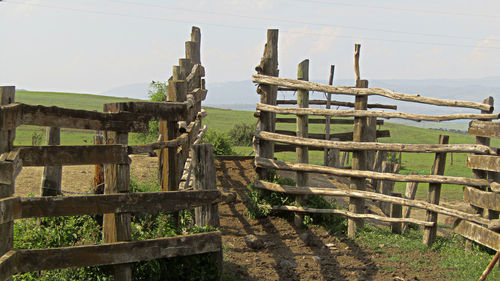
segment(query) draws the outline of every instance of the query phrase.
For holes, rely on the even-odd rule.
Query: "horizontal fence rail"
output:
[[[197,234],[186,235],[129,242],[119,242],[107,244],[56,248],[50,249],[39,249],[29,250],[19,249],[10,251],[0,259],[0,279],[3,280],[14,274],[34,271],[60,269],[62,268],[92,266],[122,264],[164,258],[193,255],[213,252],[217,252],[222,245],[220,232],[209,232]]]
[[[309,100],[309,105],[327,105],[328,103],[332,106],[355,107],[354,103],[348,102],[333,101],[321,100]],[[390,109],[397,110],[397,106],[396,105],[376,104],[367,104],[367,108],[377,108]],[[279,104],[293,105],[297,104],[297,100],[277,100],[276,104],[281,105]]]
[[[425,153],[450,152],[461,153],[471,153],[492,154],[496,155],[497,151],[486,145],[468,144],[406,144],[390,143],[368,142],[337,141],[329,140],[324,140],[308,138],[304,138],[275,133],[260,131],[255,134],[256,138],[266,140],[290,144],[300,146],[311,146],[325,148],[333,148],[345,151],[365,150],[386,151]]]
[[[378,95],[393,99],[398,100],[422,103],[443,106],[461,107],[477,109],[487,111],[489,111],[494,107],[487,104],[475,102],[465,101],[448,100],[435,98],[425,97],[418,95],[412,95],[400,93],[385,89],[377,88],[363,88],[331,86],[313,82],[277,77],[259,74],[252,75],[252,82],[257,83],[271,85],[282,86],[311,91],[316,91],[335,94],[356,95]]]
[[[287,108],[259,103],[257,103],[257,110],[281,114],[306,115],[314,115],[338,117],[370,117],[393,118],[406,119],[416,121],[447,121],[463,119],[496,119],[500,118],[500,114],[470,114],[466,113],[462,114],[432,115],[416,114],[400,112],[371,111],[363,110],[339,110],[327,109],[305,108]]]
[[[380,180],[386,180],[400,182],[418,182],[433,183],[450,184],[474,186],[481,187],[498,186],[500,184],[483,179],[479,179],[462,177],[458,177],[435,175],[409,175],[386,173],[375,172],[363,170],[349,170],[323,166],[310,164],[295,163],[279,161],[260,157],[255,157],[255,163],[257,167],[268,168],[272,168],[280,170],[295,171],[329,174],[339,176],[361,178],[370,178]]]

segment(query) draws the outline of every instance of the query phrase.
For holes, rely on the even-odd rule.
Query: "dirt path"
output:
[[[302,235],[305,230],[295,228],[291,222],[281,218],[270,217],[258,220],[250,219],[247,215],[247,210],[243,202],[246,192],[246,186],[256,178],[252,160],[226,160],[217,162],[217,179],[219,188],[231,192],[237,192],[237,202],[220,205],[221,229],[223,240],[225,261],[224,268],[229,280],[437,280],[439,275],[432,268],[417,268],[401,263],[397,259],[391,262],[387,259],[392,255],[417,256],[421,258],[433,260],[432,256],[422,257],[422,253],[405,253],[393,248],[374,250],[361,246],[342,236],[333,236],[320,227],[312,227],[306,244]],[[89,192],[93,175],[93,166],[72,166],[63,168],[63,190],[74,192]],[[25,196],[31,193],[38,196],[41,179],[42,168],[26,167],[16,181],[16,195]],[[139,181],[146,181],[156,176],[157,162],[156,158],[135,155],[132,162],[132,176]],[[245,237],[251,233],[264,241],[264,249],[252,250],[246,246]],[[314,186],[332,186],[332,179],[314,176],[312,180]],[[287,174],[289,178],[294,174]]]

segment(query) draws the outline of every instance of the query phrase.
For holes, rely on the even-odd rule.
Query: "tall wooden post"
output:
[[[365,141],[365,138],[363,134],[366,130],[366,123],[367,125],[366,117],[354,117],[353,141],[360,142]],[[360,44],[355,44],[354,63],[354,69],[356,81],[356,87],[361,88],[368,88],[368,80],[360,80],[359,62],[360,50]],[[352,170],[366,170],[366,151],[353,151],[352,155]],[[349,211],[358,214],[362,214],[365,212],[363,199],[350,197],[349,202]],[[354,238],[358,229],[362,227],[364,223],[362,219],[348,218],[348,237]],[[350,179],[350,189],[357,190],[365,190],[365,178],[353,178]],[[367,96],[355,96],[355,110],[367,110]]]
[[[296,136],[306,138],[308,137],[308,115],[297,115],[296,124],[297,124],[296,131]],[[298,65],[297,78],[298,80],[309,81],[309,60],[306,59]],[[297,108],[309,108],[309,92],[306,90],[297,90]],[[298,163],[309,163],[308,150],[308,146],[296,146],[296,157]],[[308,176],[307,172],[296,172],[296,185],[299,187],[303,187],[308,186]],[[298,212],[294,216],[294,222],[295,226],[299,227],[303,227],[303,214]],[[307,196],[302,196],[296,195],[296,202],[299,206],[304,204]]]
[[[13,248],[13,222],[9,222],[0,224],[0,256],[2,256],[6,253]],[[13,150],[14,141],[15,137],[15,130],[5,130],[2,128],[0,128],[0,153],[8,152]],[[0,86],[0,105],[6,105],[15,102],[15,86]],[[15,188],[15,183],[13,182],[8,184],[0,184],[0,198],[3,198],[13,196]],[[11,278],[6,280],[12,280]]]
[[[103,194],[104,192],[104,184],[105,186],[104,177],[104,165],[102,164],[95,164],[94,175],[93,188],[93,193],[96,194]],[[100,145],[104,144],[104,137],[102,134],[102,132],[98,131],[94,137],[94,144],[96,145]]]
[[[62,167],[63,166],[44,166],[41,188],[40,192],[41,196],[54,196],[62,194],[61,193]],[[48,127],[46,130],[46,145],[60,145],[60,128],[56,127]]]
[[[488,175],[487,171],[476,169],[472,169],[472,178],[478,178],[487,179]],[[476,144],[478,144],[490,146],[491,141],[490,137],[476,136],[475,140]],[[498,212],[488,210],[487,213],[489,219],[493,219],[498,218]],[[475,212],[480,215],[484,215],[485,210],[479,207],[471,205]],[[491,96],[482,101],[483,103],[488,104],[492,106],[494,105],[494,100]],[[473,242],[470,240],[466,240],[466,249],[470,249]],[[493,106],[492,110],[488,111],[482,110],[481,113],[484,114],[488,114],[493,112]],[[490,120],[482,120],[485,121],[492,121]]]
[[[211,144],[197,144],[192,146],[193,156],[192,160],[193,166],[193,186],[194,190],[217,190],[216,177],[215,163],[214,159],[213,148]],[[199,207],[195,209],[195,221],[196,225],[201,226],[209,225],[217,228],[220,227],[218,207],[217,203],[211,205]],[[219,280],[222,276],[222,265],[223,261],[222,256],[222,249],[217,255],[217,261],[220,271]]]
[[[131,241],[131,221],[129,213],[117,213],[115,214],[104,214],[103,219],[103,241],[106,243],[111,243],[121,241]],[[104,194],[123,193],[128,193],[130,185],[130,164],[104,164],[105,174],[105,185]],[[106,144],[117,144],[128,145],[128,132],[122,132],[106,131],[105,134]],[[114,272],[115,280],[119,280],[132,281],[132,272],[130,264],[114,265]],[[119,108],[104,106],[104,112],[120,112]]]
[[[256,68],[257,73],[260,74],[272,76],[278,76],[278,34],[280,32],[276,29],[267,29],[267,41],[265,45],[264,53],[260,63]],[[276,105],[277,93],[277,86],[273,85],[259,84],[256,92],[260,94],[260,102],[265,104]],[[274,132],[275,128],[275,114],[270,112],[260,112],[257,130],[270,132]],[[274,142],[259,140],[256,153],[257,156],[272,159],[274,156]],[[270,173],[270,169],[257,168],[257,171],[259,178],[265,180],[269,178]]]
[[[430,227],[425,227],[423,237],[423,243],[430,247],[433,244],[436,238],[437,230],[438,213],[431,211],[427,211],[427,221],[434,222],[434,226]],[[436,153],[434,162],[431,173],[433,175],[444,175],[445,168],[446,162],[446,153]],[[434,204],[439,204],[440,199],[441,187],[441,183],[430,183],[429,185],[428,202]],[[445,135],[439,135],[439,144],[449,144],[449,136]]]
[[[324,149],[324,166],[338,167],[340,166],[339,159],[339,155],[340,151],[337,149]],[[330,140],[330,134],[331,116],[325,116],[325,140]],[[333,82],[335,67],[334,65],[331,65],[330,72],[329,81],[329,85],[333,85]],[[332,94],[327,92],[326,109],[330,109],[331,107],[331,98]]]

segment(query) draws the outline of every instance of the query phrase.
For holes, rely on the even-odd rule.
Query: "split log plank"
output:
[[[478,189],[469,187],[465,187],[463,195],[464,201],[465,202],[475,206],[496,211],[500,211],[500,193],[492,192],[488,192],[482,191]]]
[[[468,168],[491,171],[496,172],[500,172],[500,156],[475,155],[468,155],[467,158],[467,162],[466,164]]]
[[[500,122],[482,121],[474,120],[469,123],[469,134],[478,136],[489,137],[500,138]]]
[[[342,133],[336,133],[330,134],[330,139],[337,139],[340,141],[352,141],[353,139],[353,132],[344,132]],[[377,138],[382,138],[389,137],[391,136],[389,130],[379,130],[375,133]],[[307,135],[309,139],[324,140],[325,137],[324,134],[311,133]],[[281,134],[291,136],[296,136],[296,132],[284,130],[276,130],[275,133],[277,134]]]
[[[453,231],[458,234],[485,246],[498,251],[500,250],[500,234],[479,225],[466,221],[462,220],[454,227]]]
[[[397,106],[396,105],[376,104],[369,104],[368,103],[367,108],[377,108],[390,109],[397,110]],[[331,101],[330,100],[330,104],[334,106],[353,107],[354,107],[354,103],[349,102]],[[277,104],[295,105],[298,102],[295,100],[277,100]],[[310,105],[327,105],[328,101],[326,100],[310,100]]]
[[[493,150],[488,146],[473,144],[448,144],[444,145],[440,144],[404,144],[390,143],[368,142],[361,142],[335,141],[307,138],[303,138],[281,134],[284,132],[290,134],[286,131],[281,131],[277,130],[276,133],[264,132],[257,132],[255,136],[261,139],[295,145],[305,145],[326,148],[336,148],[344,151],[363,150],[390,151],[424,153],[446,152],[467,153],[476,153],[493,154],[497,152]],[[496,156],[483,156],[486,157],[494,157]],[[499,161],[500,157],[495,158]]]
[[[281,114],[310,115],[315,115],[339,117],[373,117],[406,119],[416,121],[446,121],[464,119],[500,119],[500,114],[470,114],[466,113],[460,114],[436,115],[432,115],[416,114],[401,112],[372,111],[362,110],[337,110],[327,109],[280,107],[261,103],[257,103],[257,110]]]
[[[20,206],[14,208],[15,212],[14,219],[37,217],[72,216],[90,214],[115,213],[142,212],[175,211],[188,209],[207,204],[215,203],[221,200],[220,192],[216,190],[210,191],[183,191],[161,192],[148,192],[98,195],[79,196],[57,197],[48,196],[46,197],[24,197],[18,200]],[[12,199],[5,204],[17,204]],[[6,199],[1,199],[2,205]]]
[[[219,251],[222,246],[220,242],[221,238],[220,232],[208,232],[204,233],[187,235],[130,242],[121,242],[98,245],[67,247],[48,249],[22,250],[17,250],[16,258],[17,262],[16,273],[74,267],[126,264],[134,262],[144,261],[156,259],[200,254]]]
[[[54,145],[46,146],[24,146],[20,147],[20,157],[22,160],[24,166],[42,166],[75,165],[106,164],[129,164],[128,153],[128,149],[127,145],[121,145],[113,144],[111,145],[96,145],[74,146],[58,146]]]
[[[393,203],[434,211],[446,215],[455,217],[473,222],[487,225],[493,222],[476,214],[472,214],[430,203],[423,201],[401,198],[365,191],[326,188],[308,187],[302,187],[298,188],[293,186],[281,185],[264,181],[255,181],[255,187],[257,188],[290,194],[300,194],[333,196],[350,197],[355,197],[386,202]]]
[[[276,211],[288,211],[308,213],[325,214],[338,214],[343,215],[350,218],[363,219],[370,219],[387,222],[396,223],[412,223],[425,226],[432,226],[435,224],[432,222],[428,222],[415,219],[407,218],[393,218],[370,214],[359,214],[351,212],[345,210],[333,209],[320,209],[303,207],[289,206],[278,206],[258,205],[260,207]]]
[[[316,91],[335,94],[358,95],[378,95],[393,99],[443,106],[462,107],[484,110],[489,110],[493,107],[484,103],[466,101],[450,100],[426,97],[418,95],[411,95],[380,88],[359,88],[340,86],[333,86],[307,81],[301,81],[293,79],[274,77],[260,74],[252,75],[252,82],[271,85],[281,86],[312,91]]]
[[[475,179],[462,177],[458,177],[435,175],[409,175],[386,173],[381,173],[369,171],[349,170],[310,164],[304,164],[278,161],[259,157],[255,157],[255,165],[258,167],[292,171],[301,171],[315,173],[331,174],[338,176],[351,177],[370,178],[382,180],[387,180],[399,182],[418,182],[435,183],[450,184],[474,186],[489,186],[495,184],[483,179]]]
[[[188,116],[188,103],[184,101],[150,102],[133,102],[113,103],[109,103],[104,105],[109,111],[113,111],[115,108],[119,108],[123,111],[132,113],[137,116],[143,116],[143,118],[147,118],[149,120],[160,120],[179,121],[186,120]]]
[[[354,120],[352,119],[331,119],[330,125],[331,124],[345,124],[350,125],[354,124]],[[296,123],[296,118],[276,118],[276,123]],[[312,124],[324,124],[326,123],[326,119],[314,118],[309,118],[309,123]],[[382,125],[384,124],[384,120],[377,120],[377,125]]]
[[[11,280],[10,277],[16,273],[17,259],[17,251],[13,250],[10,250],[0,257],[0,280]]]

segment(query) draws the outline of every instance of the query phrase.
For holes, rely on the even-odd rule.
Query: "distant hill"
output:
[[[446,99],[456,99],[480,102],[489,96],[497,97],[497,103],[500,102],[500,77],[488,77],[475,79],[430,79],[410,80],[394,79],[370,80],[370,87],[379,87],[410,94],[419,94],[425,96]],[[213,83],[207,82],[207,88],[209,92],[205,105],[220,108],[237,110],[254,111],[255,105],[259,100],[259,96],[256,92],[256,85],[249,80],[237,81]],[[462,108],[440,107],[415,103],[396,101],[376,96],[371,96],[369,101],[379,103],[394,104],[398,106],[398,110],[411,113],[432,114],[446,114],[466,112],[474,112],[474,110]],[[112,89],[103,93],[103,95],[147,99],[148,83],[136,83]],[[466,129],[466,121],[458,121],[437,123],[431,122],[416,122],[394,118],[391,122],[423,127],[458,129]],[[354,85],[354,80],[335,80],[335,85]],[[335,99],[341,101],[352,101],[353,97],[338,94]],[[292,98],[293,93],[279,93],[278,99]],[[311,98],[321,98],[323,93],[311,93]],[[319,84],[327,82],[318,80]]]

